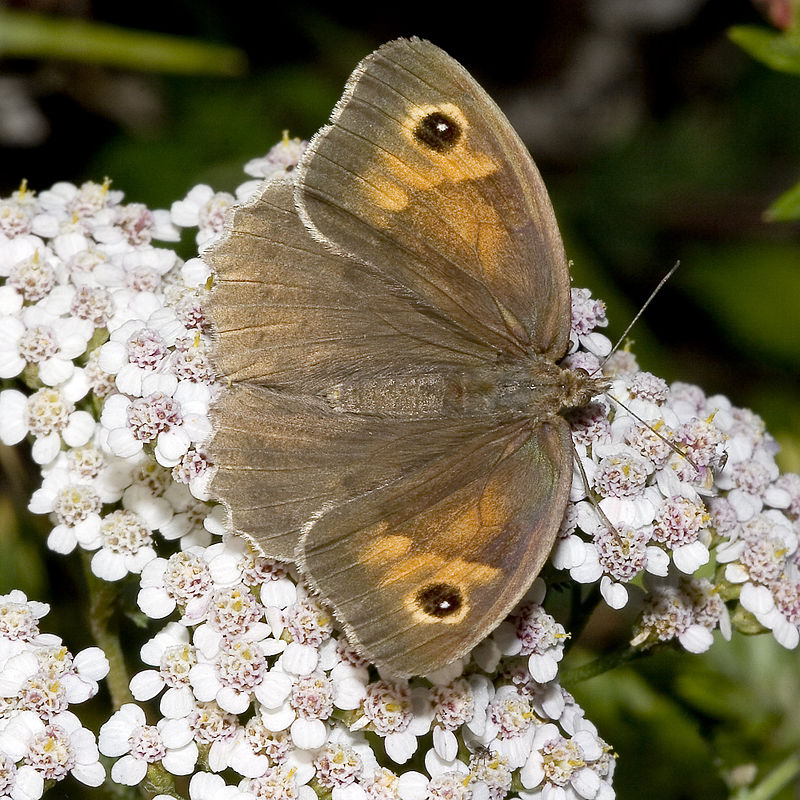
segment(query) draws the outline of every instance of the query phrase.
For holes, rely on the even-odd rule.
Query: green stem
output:
[[[581,635],[600,599],[600,593],[599,584],[592,587],[585,598],[581,601],[582,585],[575,581],[572,585],[572,598],[567,629],[570,634],[570,638],[565,649],[567,653],[576,643]]]
[[[142,787],[149,797],[161,794],[168,795],[182,800],[183,796],[177,791],[174,777],[164,768],[160,762],[148,764],[147,774]]]
[[[560,679],[562,685],[566,688],[590,679],[631,661],[641,655],[641,651],[633,646],[628,647],[600,656],[589,662],[579,667],[561,672]]]
[[[758,784],[753,787],[734,794],[735,800],[769,800],[774,797],[786,786],[796,779],[800,773],[800,755],[792,754],[770,772]]]
[[[179,74],[204,75],[240,75],[247,69],[245,54],[237,48],[181,37],[127,29],[112,25],[81,19],[32,13],[26,10],[0,9],[0,55],[7,57],[44,58],[73,60],[84,64],[95,63],[118,68]]]
[[[82,550],[81,557],[89,598],[89,624],[95,642],[103,649],[110,664],[110,670],[106,680],[110,692],[113,708],[118,709],[125,703],[133,701],[129,686],[129,678],[118,628],[116,594],[112,584],[97,578],[91,571],[91,554]]]

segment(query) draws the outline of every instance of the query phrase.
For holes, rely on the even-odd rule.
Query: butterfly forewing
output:
[[[340,250],[365,260],[417,294],[466,329],[502,351],[519,352],[520,346],[556,357],[564,355],[569,329],[569,280],[567,264],[552,208],[537,169],[513,129],[487,94],[455,60],[429,42],[399,39],[380,48],[357,67],[328,125],[315,137],[299,169],[298,202],[302,213],[317,234]]]
[[[464,336],[453,324],[351,258],[334,255],[323,244],[311,238],[295,211],[292,184],[280,180],[266,183],[255,200],[235,210],[229,232],[220,244],[204,257],[217,274],[207,307],[216,331],[215,367],[227,379],[313,392],[354,374],[398,372],[404,366],[421,371],[434,368],[458,368],[479,364],[494,356],[489,348]]]

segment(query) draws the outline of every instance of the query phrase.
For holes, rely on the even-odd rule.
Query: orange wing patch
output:
[[[401,211],[408,205],[410,197],[414,192],[429,191],[445,182],[456,183],[483,178],[498,171],[500,165],[487,154],[470,150],[466,134],[469,127],[467,120],[458,107],[451,103],[445,103],[440,106],[430,105],[413,106],[402,124],[403,133],[414,152],[423,155],[414,159],[413,163],[386,151],[381,151],[380,163],[366,174],[365,179],[369,200],[380,209],[394,213]],[[452,146],[442,151],[438,151],[422,143],[419,138],[420,123],[436,114],[450,121],[459,135]]]
[[[379,523],[367,538],[370,542],[360,562],[373,573],[376,584],[386,590],[398,584],[404,607],[417,623],[450,625],[462,622],[470,611],[472,591],[503,582],[503,569],[483,562],[455,555],[452,551],[480,553],[484,542],[493,540],[506,529],[511,511],[499,481],[488,482],[478,500],[455,507],[446,506],[433,520],[428,520],[427,528],[433,547],[419,547],[410,535],[385,535],[387,523]],[[437,543],[447,543],[446,550],[435,547]]]

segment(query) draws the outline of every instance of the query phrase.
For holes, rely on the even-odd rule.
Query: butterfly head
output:
[[[563,391],[562,402],[562,410],[580,408],[590,403],[593,398],[606,392],[610,386],[610,380],[601,374],[593,375],[581,368],[562,369],[561,376],[561,387]]]

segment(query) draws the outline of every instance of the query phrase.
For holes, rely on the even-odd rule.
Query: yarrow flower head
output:
[[[139,784],[145,777],[148,765],[158,762],[169,772],[175,775],[187,775],[193,772],[198,756],[198,749],[186,719],[162,719],[155,725],[148,725],[143,710],[134,704],[126,704],[101,727],[99,739],[99,750],[106,756],[123,756],[113,764],[111,776],[116,783],[133,786]]]
[[[0,597],[0,786],[4,796],[39,798],[47,781],[59,782],[69,774],[86,785],[99,786],[105,778],[105,769],[101,763],[94,734],[84,727],[70,708],[93,697],[99,690],[99,682],[109,671],[109,664],[99,647],[88,648],[73,656],[57,636],[39,632],[39,621],[49,612],[47,605],[28,600],[23,593],[16,590]]]
[[[569,503],[549,565],[517,607],[471,654],[426,677],[407,680],[377,672],[345,636],[334,615],[292,566],[266,557],[226,530],[224,508],[210,504],[209,409],[228,389],[214,374],[214,334],[206,307],[211,270],[200,256],[185,262],[163,242],[177,241],[180,228],[193,228],[201,248],[225,236],[228,208],[252,195],[262,180],[292,174],[307,144],[287,136],[265,156],[247,164],[253,178],[230,193],[199,185],[165,212],[130,203],[107,182],[57,185],[37,196],[25,187],[0,203],[0,377],[14,383],[0,393],[0,440],[9,445],[28,439],[43,476],[29,510],[50,516],[49,546],[56,554],[84,550],[97,580],[135,588],[140,615],[151,626],[129,689],[136,703],[126,703],[100,728],[99,751],[113,760],[111,779],[134,786],[151,774],[189,776],[189,798],[332,800],[501,800],[506,797],[605,800],[613,795],[614,753],[558,679],[571,642],[547,583],[593,584],[612,610],[628,605],[632,584],[645,589],[630,644],[639,651],[666,641],[694,654],[710,648],[715,630],[769,631],[785,647],[797,646],[800,629],[800,478],[778,472],[775,445],[758,418],[721,397],[641,371],[631,351],[611,352],[604,304],[584,289],[573,289],[570,349],[563,366],[608,376],[609,392],[568,413],[577,461]],[[0,602],[0,794],[36,799],[47,782],[69,773],[92,786],[104,779],[93,735],[78,723],[70,707],[93,695],[108,666],[94,647],[72,657],[58,639],[38,630],[47,608],[13,592]]]

